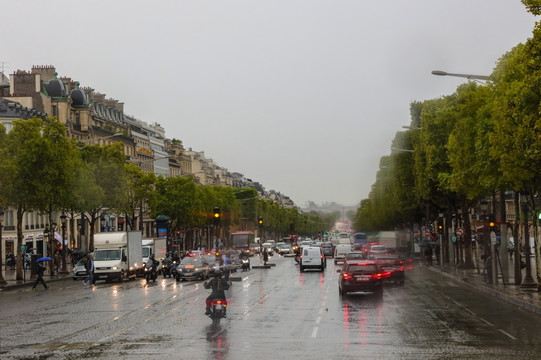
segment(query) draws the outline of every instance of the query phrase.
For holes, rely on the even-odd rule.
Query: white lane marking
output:
[[[516,338],[510,334],[505,331],[501,329],[498,329],[498,331],[499,331],[510,338],[514,340],[517,340],[517,338]]]
[[[316,320],[316,323],[319,324],[321,320],[321,316],[318,316]]]
[[[318,328],[319,327],[315,327],[313,330],[312,334],[312,338],[315,338],[317,336]]]
[[[465,311],[469,313],[473,316],[477,316],[474,312],[469,309],[465,308],[463,308]]]
[[[493,327],[495,326],[486,320],[480,317],[479,318],[479,319],[488,325]]]

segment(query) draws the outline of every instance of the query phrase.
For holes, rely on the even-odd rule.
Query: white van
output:
[[[352,251],[352,248],[350,244],[339,244],[335,247],[334,258],[334,264],[336,264],[339,262],[343,262],[345,258],[346,254]]]
[[[320,247],[303,247],[301,257],[299,263],[299,267],[301,274],[306,269],[319,269],[322,273],[326,266],[326,259],[324,256]]]

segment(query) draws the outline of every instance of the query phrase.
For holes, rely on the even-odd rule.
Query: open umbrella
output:
[[[38,258],[36,261],[36,263],[47,261],[51,261],[53,259],[49,257],[41,257],[42,258]]]

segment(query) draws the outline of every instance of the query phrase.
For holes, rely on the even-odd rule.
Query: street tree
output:
[[[126,174],[124,169],[125,157],[121,143],[118,142],[113,144],[108,144],[103,146],[97,145],[86,146],[81,149],[81,153],[84,169],[78,174],[86,176],[86,178],[79,178],[81,184],[87,188],[77,187],[79,192],[76,197],[79,201],[76,206],[77,210],[88,220],[90,229],[88,249],[90,252],[94,250],[93,236],[96,222],[101,219],[103,215],[110,211],[114,213],[126,208],[126,194],[125,190],[126,180]]]

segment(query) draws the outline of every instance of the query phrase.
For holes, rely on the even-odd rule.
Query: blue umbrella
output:
[[[53,259],[49,257],[41,257],[42,258],[38,258],[36,261],[36,263],[47,261],[51,261]]]

